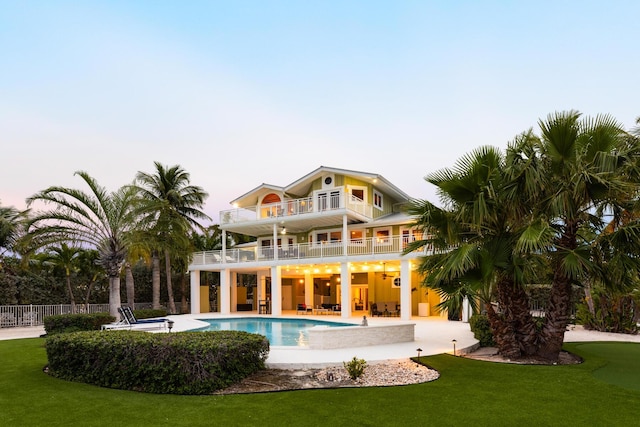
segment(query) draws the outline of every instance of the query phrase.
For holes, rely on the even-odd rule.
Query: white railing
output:
[[[35,326],[40,326],[44,324],[43,319],[48,316],[66,314],[72,313],[71,304],[41,305],[31,305],[0,305],[0,328]],[[75,304],[75,313],[109,313],[109,304]],[[149,303],[136,304],[136,308],[148,308]]]
[[[238,263],[262,261],[272,261],[276,259],[283,260],[341,257],[342,256],[362,256],[380,254],[392,254],[399,255],[409,243],[406,236],[394,236],[386,238],[377,238],[355,239],[349,242],[346,247],[346,251],[341,241],[313,243],[302,243],[278,248],[276,253],[273,246],[265,246],[252,248],[226,249],[226,258],[222,260],[222,251],[218,250],[214,251],[199,252],[193,253],[192,265],[199,265],[229,263]],[[425,247],[417,253],[426,255],[434,252],[430,247]]]
[[[266,220],[276,218],[289,218],[302,215],[314,213],[345,209],[358,213],[372,219],[373,213],[373,209],[372,205],[364,202],[341,189],[336,189],[334,194],[328,194],[324,197],[309,197],[298,199],[289,199],[279,202],[244,208],[239,208],[228,210],[220,211],[220,225],[252,221]]]

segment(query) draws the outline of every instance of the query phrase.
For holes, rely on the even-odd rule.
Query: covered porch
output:
[[[413,260],[402,260],[356,261],[328,262],[317,264],[278,265],[274,266],[221,265],[213,266],[206,270],[191,270],[191,313],[214,313],[227,314],[241,312],[272,315],[331,315],[349,318],[353,316],[394,317],[407,320],[414,316],[438,315],[434,306],[440,302],[437,295],[420,286],[420,277],[413,269]]]

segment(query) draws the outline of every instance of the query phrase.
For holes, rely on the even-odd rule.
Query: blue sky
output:
[[[460,156],[481,145],[506,146],[507,142],[551,112],[575,108],[587,115],[609,113],[630,129],[640,115],[638,74],[640,59],[638,53],[640,1],[226,1],[0,1],[0,202],[23,209],[25,198],[53,184],[84,188],[73,172],[84,169],[111,191],[130,182],[138,171],[152,172],[154,161],[181,166],[210,194],[205,211],[217,221],[219,210],[230,208],[229,201],[262,183],[286,185],[322,165],[378,173],[414,197],[437,201],[434,189],[422,177],[454,163]]]

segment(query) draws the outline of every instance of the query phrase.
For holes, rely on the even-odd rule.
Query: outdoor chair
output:
[[[307,307],[306,304],[297,304],[297,310],[296,314],[306,314],[313,310],[312,307]]]
[[[166,328],[167,326],[168,319],[164,318],[158,319],[146,319],[138,320],[135,316],[132,309],[128,306],[122,306],[119,310],[124,317],[126,321],[130,326],[151,327]]]

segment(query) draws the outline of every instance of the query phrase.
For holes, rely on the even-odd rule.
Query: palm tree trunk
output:
[[[165,256],[165,263],[166,277],[168,297],[168,305],[169,313],[174,314],[176,313],[176,309],[174,299],[172,285],[171,262],[169,251],[165,250],[164,252]]]
[[[569,321],[569,303],[571,299],[571,280],[566,276],[555,279],[552,286],[548,305],[547,306],[545,323],[541,335],[542,342],[538,350],[537,355],[545,360],[554,361],[558,359],[563,344],[565,331]]]
[[[181,276],[181,314],[184,314],[189,312],[186,295],[187,283],[187,279],[188,275],[184,272]]]
[[[492,305],[487,303],[487,311],[490,324],[494,334],[494,339],[498,348],[498,352],[503,356],[507,358],[514,359],[520,358],[522,355],[521,347],[518,338],[516,326],[512,315],[513,311],[511,307],[511,297],[510,293],[513,292],[514,285],[509,278],[503,277],[497,283],[498,298],[500,313],[496,313]]]
[[[75,302],[73,293],[71,285],[70,276],[69,272],[67,272],[66,276],[66,280],[67,290],[69,294],[71,309],[71,313],[75,313],[76,311],[75,306]]]
[[[152,253],[152,309],[161,309],[160,300],[160,263],[157,251],[154,250]]]
[[[85,297],[85,307],[87,312],[88,312],[89,306],[90,297],[92,288],[97,279],[97,275],[94,274],[94,275],[91,280],[87,286],[87,289]]]
[[[109,304],[110,314],[117,319],[120,317],[119,314],[118,309],[121,305],[120,290],[120,275],[115,276],[109,276]]]
[[[562,265],[562,260],[557,259],[553,264],[554,274],[549,300],[546,311],[545,318],[545,323],[541,335],[541,344],[536,355],[550,361],[556,361],[562,349],[565,331],[569,321],[571,294],[572,290],[571,286],[572,280],[566,273]],[[563,234],[559,240],[557,247],[573,250],[577,247],[577,233],[578,225],[577,221],[566,221],[565,229]]]
[[[136,309],[135,308],[135,303],[134,299],[135,297],[135,293],[134,278],[132,273],[131,264],[126,262],[125,267],[125,279],[127,299],[127,303],[132,310]]]

